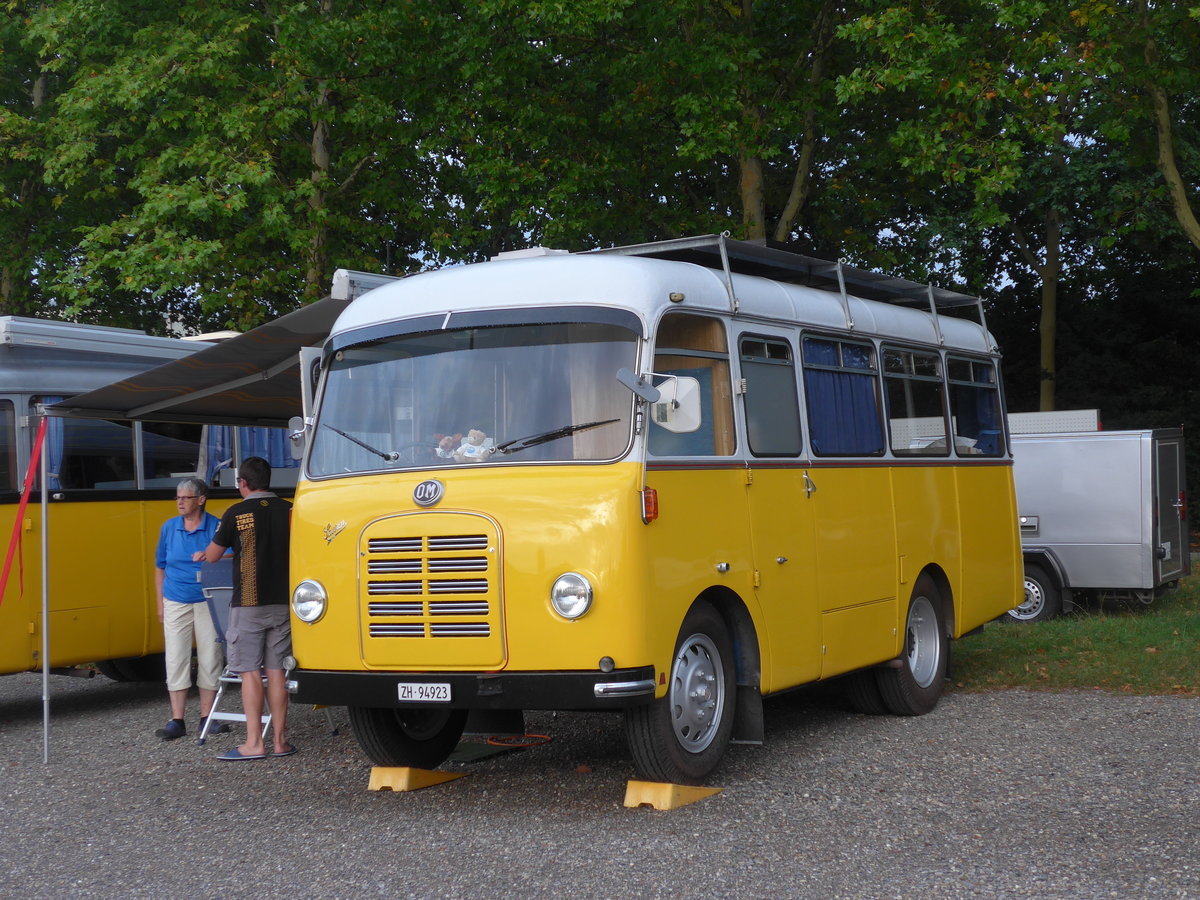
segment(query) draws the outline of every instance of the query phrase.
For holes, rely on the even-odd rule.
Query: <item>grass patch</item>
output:
[[[981,633],[954,642],[951,681],[953,691],[984,691],[1013,688],[1043,690],[1095,690],[1142,695],[1166,694],[1200,697],[1200,574],[1181,580],[1178,588],[1163,595],[1150,605],[1108,605],[1100,609],[1087,609],[1044,623],[1023,624],[1000,621],[987,624]]]

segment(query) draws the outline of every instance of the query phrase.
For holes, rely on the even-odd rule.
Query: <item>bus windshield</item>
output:
[[[636,366],[637,335],[622,326],[594,323],[557,323],[465,329],[408,334],[342,349],[331,355],[308,463],[310,477],[416,467],[566,461],[600,461],[616,459],[625,453],[630,441],[634,395],[617,380],[617,370]]]

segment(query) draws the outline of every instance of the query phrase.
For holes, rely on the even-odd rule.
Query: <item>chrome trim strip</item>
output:
[[[648,679],[640,681],[598,683],[594,684],[594,696],[598,698],[629,697],[653,694],[656,686],[653,680]]]

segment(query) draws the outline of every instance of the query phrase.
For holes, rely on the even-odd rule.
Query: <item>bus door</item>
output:
[[[897,652],[897,593],[898,565],[890,467],[883,458],[885,443],[882,421],[877,356],[873,345],[866,341],[807,335],[802,340],[804,399],[813,467],[809,469],[812,513],[815,523],[815,551],[818,559],[817,586],[822,623],[822,678],[828,677],[885,660]]]
[[[786,333],[756,327],[737,335],[742,401],[747,437],[747,501],[752,545],[755,590],[766,626],[763,677],[764,693],[816,679],[820,673],[820,616],[816,598],[816,567],[811,483],[802,459],[804,452],[798,400],[796,352]]]

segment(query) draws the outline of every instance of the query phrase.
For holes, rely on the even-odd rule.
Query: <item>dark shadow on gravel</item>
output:
[[[166,697],[165,685],[156,683],[117,683],[99,675],[89,679],[52,675],[49,681],[50,710],[52,718],[117,708],[130,703],[152,700],[162,700],[165,709]],[[0,701],[0,722],[17,723],[29,720],[41,720],[43,713],[42,686],[41,676],[30,673],[2,676],[6,679],[25,679],[25,689],[21,695]]]

